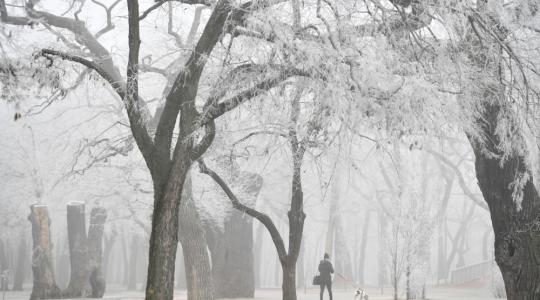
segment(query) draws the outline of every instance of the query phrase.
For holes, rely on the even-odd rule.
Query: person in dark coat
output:
[[[324,255],[324,260],[321,261],[318,267],[318,269],[320,273],[320,300],[323,300],[323,296],[325,288],[325,286],[328,290],[330,300],[333,300],[332,289],[332,279],[331,274],[333,274],[334,270],[329,258],[329,256],[326,252]]]

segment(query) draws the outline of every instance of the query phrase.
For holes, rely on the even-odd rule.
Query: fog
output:
[[[538,299],[540,295],[538,160],[539,25],[536,1],[361,1],[339,0],[274,1],[190,0],[172,1],[0,0],[0,128],[0,286],[3,299],[60,299],[93,298],[163,300],[266,299],[300,300],[325,299]]]

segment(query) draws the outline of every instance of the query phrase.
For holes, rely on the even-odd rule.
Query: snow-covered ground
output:
[[[456,299],[471,300],[496,300],[487,288],[467,288],[445,287],[429,287],[426,294],[428,300],[452,300]],[[104,299],[119,300],[135,300],[144,299],[144,293],[141,291],[116,291],[113,289],[106,293]],[[256,291],[256,300],[277,300],[281,299],[281,291],[278,289],[261,289]],[[370,300],[392,300],[390,288],[386,289],[383,295],[379,289],[375,288],[371,289],[367,289]],[[319,300],[319,293],[317,289],[298,290],[298,300]],[[354,300],[354,290],[338,290],[334,291],[334,300]],[[9,300],[29,299],[29,291],[23,292],[6,292],[4,299]],[[176,291],[174,300],[183,300],[187,298],[185,291]],[[324,299],[328,300],[328,296],[326,292]]]

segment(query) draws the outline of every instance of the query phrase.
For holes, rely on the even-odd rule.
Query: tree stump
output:
[[[61,292],[55,283],[54,274],[52,266],[51,248],[50,223],[47,205],[32,205],[30,208],[31,212],[28,218],[32,225],[33,250],[32,257],[33,287],[30,300],[57,298],[61,297]]]

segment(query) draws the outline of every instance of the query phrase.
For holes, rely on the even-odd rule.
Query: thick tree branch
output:
[[[203,112],[198,121],[199,127],[207,123],[211,120],[213,120],[228,112],[250,99],[260,95],[273,88],[289,78],[295,76],[312,77],[308,72],[296,69],[288,69],[283,71],[278,75],[260,82],[251,88],[245,90],[223,101],[218,102],[219,99],[209,99],[210,105]]]
[[[275,246],[280,260],[282,264],[286,262],[287,254],[283,240],[278,230],[272,220],[269,216],[245,205],[240,202],[236,196],[220,176],[212,170],[207,167],[202,159],[198,159],[199,167],[200,172],[209,176],[221,187],[228,197],[232,204],[234,208],[258,220],[263,224],[270,234]]]
[[[116,81],[113,77],[109,76],[109,73],[104,70],[101,65],[95,62],[82,57],[59,51],[51,49],[43,49],[40,51],[40,55],[48,59],[53,60],[54,57],[58,57],[62,59],[78,63],[83,65],[95,71],[110,84],[119,96],[123,99],[126,95],[125,86],[119,82]]]

